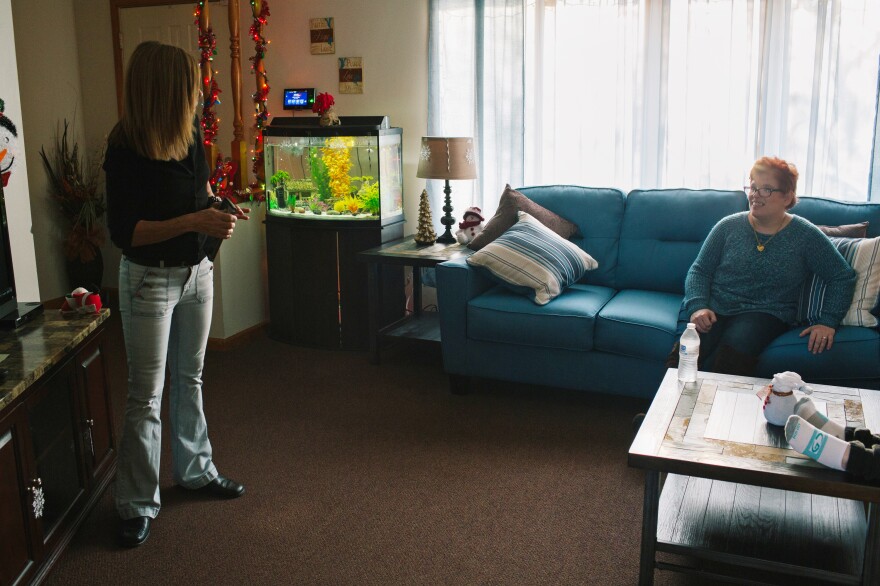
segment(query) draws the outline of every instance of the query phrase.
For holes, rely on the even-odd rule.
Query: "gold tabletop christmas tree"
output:
[[[423,189],[420,197],[417,233],[414,237],[414,241],[418,244],[423,245],[433,244],[436,240],[437,236],[433,228],[432,214],[428,199],[427,191]]]

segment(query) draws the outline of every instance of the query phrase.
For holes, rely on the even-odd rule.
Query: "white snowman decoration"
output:
[[[775,374],[770,384],[759,391],[758,396],[764,400],[763,413],[766,420],[773,425],[784,426],[789,416],[793,414],[795,405],[804,394],[812,394],[813,389],[805,384],[798,373],[789,371]]]
[[[466,245],[470,243],[477,235],[481,233],[483,228],[482,223],[484,220],[479,207],[474,206],[468,208],[463,214],[463,221],[459,223],[459,229],[455,234],[456,239],[459,244]]]
[[[16,161],[17,151],[17,131],[15,126],[11,120],[4,115],[5,105],[2,99],[0,99],[0,177],[3,187],[7,186]]]

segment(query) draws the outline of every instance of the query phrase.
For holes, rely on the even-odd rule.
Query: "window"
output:
[[[429,134],[474,136],[479,146],[481,176],[473,190],[472,203],[493,210],[506,182],[516,185],[567,183],[625,189],[667,187],[738,189],[753,160],[764,155],[778,155],[796,164],[802,173],[797,192],[858,201],[867,200],[876,107],[880,45],[880,2],[870,0],[431,0]]]

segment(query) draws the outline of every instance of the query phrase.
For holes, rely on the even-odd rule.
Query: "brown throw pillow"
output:
[[[847,225],[834,226],[818,225],[817,227],[825,234],[830,237],[866,238],[869,222],[865,221],[860,223]]]
[[[511,188],[508,183],[500,199],[497,211],[493,217],[489,219],[483,229],[467,246],[474,250],[479,250],[494,240],[514,225],[517,221],[519,210],[528,213],[561,237],[567,239],[578,232],[577,225],[537,204],[521,193]]]

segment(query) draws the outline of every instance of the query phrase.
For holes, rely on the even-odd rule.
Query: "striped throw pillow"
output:
[[[558,235],[526,212],[518,212],[517,223],[467,259],[467,263],[482,270],[509,288],[528,297],[537,304],[544,305],[556,297],[568,286],[576,282],[589,270],[597,268],[598,264],[591,256],[574,244]]]
[[[830,237],[832,242],[857,273],[857,280],[853,298],[850,306],[840,325],[851,325],[867,327],[876,327],[880,322],[876,316],[880,307],[880,237],[863,239]],[[820,316],[827,286],[819,277],[815,275],[804,283],[799,304],[799,318],[802,322],[813,324],[817,322]]]

